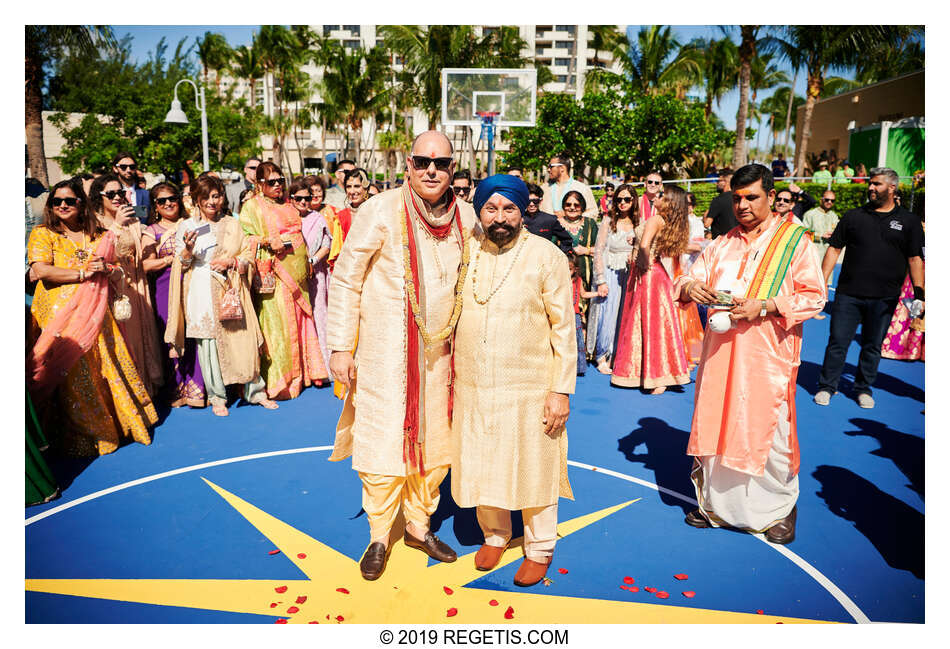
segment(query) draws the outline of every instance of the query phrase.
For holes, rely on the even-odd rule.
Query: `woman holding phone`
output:
[[[117,264],[121,271],[111,277],[111,301],[114,316],[118,321],[138,372],[153,398],[164,381],[161,359],[160,342],[145,271],[142,265],[143,259],[142,226],[132,206],[127,203],[126,194],[117,176],[109,174],[95,179],[90,188],[90,206],[102,228],[115,234],[116,238],[115,248]]]
[[[279,167],[272,162],[261,162],[256,171],[257,181],[253,197],[248,199],[241,208],[240,224],[245,234],[257,250],[256,271],[261,274],[260,287],[254,301],[262,333],[266,344],[261,363],[261,370],[266,382],[268,397],[272,399],[291,399],[297,397],[303,388],[311,384],[322,384],[328,375],[316,331],[308,284],[309,257],[307,244],[303,236],[301,217],[297,210],[284,200],[286,181]]]
[[[253,259],[253,248],[245,237],[237,220],[224,215],[225,191],[219,177],[198,177],[192,188],[192,197],[198,213],[179,224],[175,237],[175,253],[170,275],[168,318],[164,338],[179,358],[184,356],[186,339],[195,339],[201,374],[213,414],[227,417],[226,384],[244,384],[244,400],[273,410],[279,406],[268,398],[260,371],[260,347],[263,341],[250,294],[249,281]],[[222,299],[227,306],[226,293],[240,304],[240,315],[233,318],[222,312]]]

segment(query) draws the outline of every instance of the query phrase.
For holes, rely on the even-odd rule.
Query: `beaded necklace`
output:
[[[478,297],[477,282],[478,261],[481,247],[480,245],[476,251],[473,265],[473,297],[478,305],[484,305],[488,303],[505,282],[516,264],[521,251],[528,237],[521,234],[521,240],[517,245],[517,249],[510,265],[508,269],[497,286],[493,289],[487,297],[483,299]]]

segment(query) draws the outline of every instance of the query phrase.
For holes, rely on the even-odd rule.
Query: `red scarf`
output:
[[[653,214],[654,208],[650,201],[647,197],[645,191],[640,198],[640,215],[641,221],[645,221],[650,218]]]
[[[420,475],[425,476],[423,445],[419,439],[419,398],[421,377],[419,372],[420,356],[419,341],[420,335],[407,294],[407,389],[404,428],[403,461],[408,458],[413,467],[418,466]],[[450,219],[444,226],[436,227],[431,226],[422,215],[411,191],[407,188],[406,192],[409,196],[409,201],[404,200],[405,222],[407,234],[409,261],[413,291],[417,305],[419,300],[419,284],[418,261],[409,202],[417,216],[416,221],[420,222],[432,235],[440,239],[445,239],[449,234],[454,221],[457,228],[459,246],[464,242],[459,210],[453,194],[447,210],[454,213],[454,218]],[[452,410],[454,375],[454,354],[450,373],[449,417]]]

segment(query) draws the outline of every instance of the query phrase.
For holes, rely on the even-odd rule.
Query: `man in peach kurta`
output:
[[[738,226],[706,248],[687,274],[678,278],[675,288],[681,302],[693,301],[709,305],[717,303],[717,291],[730,291],[736,304],[728,311],[733,327],[719,334],[708,328],[697,376],[695,407],[687,453],[695,457],[692,475],[700,508],[686,516],[686,522],[696,527],[725,526],[766,533],[767,539],[778,544],[794,541],[798,485],[799,453],[795,417],[795,387],[801,352],[803,321],[820,313],[827,297],[817,252],[808,237],[790,229],[787,240],[780,239],[780,227],[795,228],[771,212],[770,206],[775,194],[770,170],[762,165],[745,165],[732,177],[733,203]],[[764,275],[776,281],[771,298],[763,299],[747,296],[761,263],[773,250],[791,255],[784,274]],[[784,248],[768,248],[773,240],[788,242]]]
[[[429,530],[429,518],[439,503],[439,487],[450,467],[449,410],[451,385],[453,380],[451,335],[456,319],[456,285],[463,266],[463,247],[476,220],[471,205],[456,200],[448,186],[454,170],[451,143],[441,133],[430,131],[418,136],[406,164],[408,181],[403,187],[378,194],[362,205],[337,259],[329,287],[327,337],[333,378],[348,389],[331,459],[336,462],[352,455],[352,466],[362,480],[362,502],[370,528],[370,543],[360,564],[361,574],[368,580],[378,579],[384,570],[390,546],[390,531],[401,508],[406,522],[405,543],[441,561],[455,561],[456,553]]]

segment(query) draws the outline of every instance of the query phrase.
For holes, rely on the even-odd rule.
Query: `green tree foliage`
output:
[[[140,169],[154,173],[176,170],[184,160],[201,160],[201,137],[200,114],[196,107],[193,90],[186,83],[179,87],[179,98],[190,121],[188,125],[166,124],[164,120],[171,103],[175,83],[183,78],[193,79],[198,73],[183,39],[170,57],[166,58],[167,45],[162,40],[144,64],[136,65],[131,62],[130,41],[126,39],[114,49],[91,56],[65,56],[58,61],[49,84],[48,102],[51,110],[58,111],[51,119],[61,131],[65,139],[64,151],[58,160],[66,173],[107,167],[112,156],[124,149],[136,153]],[[257,153],[261,114],[241,100],[229,103],[227,97],[218,97],[212,92],[206,92],[210,162],[213,168],[227,167],[240,168],[246,156]],[[86,113],[78,126],[68,128],[66,113]]]
[[[537,169],[545,165],[553,154],[565,153],[573,159],[575,174],[579,175],[585,166],[629,171],[639,176],[657,168],[663,169],[667,175],[679,175],[695,154],[708,153],[732,144],[734,135],[724,129],[713,127],[705,118],[703,105],[681,101],[670,95],[656,94],[633,95],[632,100],[614,90],[586,93],[581,102],[562,94],[544,94],[538,98],[536,127],[513,129],[510,138],[511,150],[504,160],[505,164]]]

